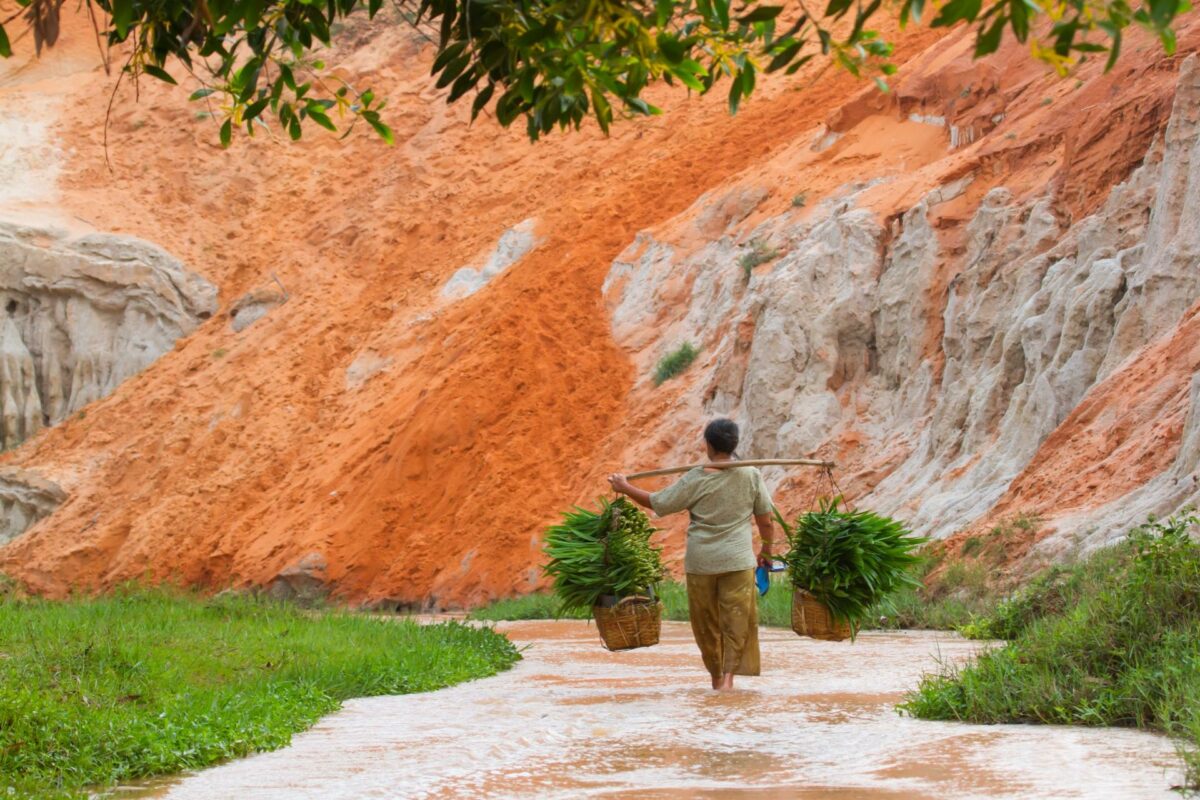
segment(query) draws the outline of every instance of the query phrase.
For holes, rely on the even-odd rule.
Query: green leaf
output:
[[[178,85],[176,80],[168,73],[160,67],[152,64],[144,64],[141,69],[144,73],[169,84]]]
[[[469,70],[461,75],[454,83],[448,96],[447,100],[448,104],[454,102],[468,91],[475,87],[478,82],[479,78],[473,70]]]
[[[732,81],[728,99],[729,110],[731,115],[736,115],[743,95],[742,82],[740,79]]]
[[[0,57],[7,58],[11,57],[12,53],[10,41],[6,31],[3,25],[0,25]]]
[[[1164,50],[1168,56],[1173,55],[1176,51],[1176,33],[1170,28],[1164,28],[1159,34]]]
[[[910,18],[915,21],[920,22],[921,15],[924,7],[924,0],[904,0],[899,17],[899,21],[901,28],[905,28]]]
[[[592,104],[597,121],[605,135],[609,135],[609,128],[612,118],[612,114],[611,107],[603,93],[597,90],[593,90],[591,94],[592,98]]]
[[[469,53],[465,53],[449,62],[443,70],[435,85],[439,89],[444,88],[449,85],[460,76],[470,63],[471,57]]]
[[[216,90],[211,88],[206,87],[194,91],[189,97],[189,101],[195,101],[209,96],[215,93]]]
[[[496,103],[495,110],[497,120],[501,126],[508,127],[515,119],[519,111],[518,105],[519,101],[513,89],[508,89]]]
[[[792,75],[814,58],[814,54],[808,54],[803,56],[786,69],[785,75]]]
[[[662,28],[674,15],[675,3],[671,0],[655,0],[655,26]]]
[[[1150,7],[1150,13],[1154,26],[1161,29],[1168,25],[1175,15],[1179,5],[1179,0],[1147,0]],[[1164,48],[1169,46],[1168,54],[1174,53],[1174,35],[1172,31],[1170,38],[1171,44],[1168,46],[1167,40],[1163,38]],[[1160,30],[1160,39],[1164,32]]]
[[[219,135],[220,141],[222,148],[227,148],[230,146],[232,137],[232,119],[226,119],[220,128]]]
[[[686,49],[677,37],[667,32],[660,32],[656,39],[657,44],[660,50],[670,63],[677,64],[681,62],[686,54]]]
[[[431,75],[436,74],[461,55],[466,48],[468,43],[465,41],[459,41],[451,45],[439,53],[435,59],[431,68]]]
[[[942,7],[940,12],[931,23],[931,27],[947,27],[959,21],[974,21],[979,14],[982,7],[982,0],[951,0]]]
[[[243,113],[243,120],[248,121],[252,120],[260,116],[267,106],[269,102],[269,98],[264,98],[248,106]]]
[[[1109,51],[1109,56],[1105,65],[1105,72],[1110,71],[1115,64],[1118,58],[1120,52],[1122,40],[1122,35],[1119,29],[1112,35],[1112,44]]]
[[[306,115],[322,127],[334,132],[337,130],[335,124],[331,121],[322,108],[315,103],[309,103],[305,108]]]
[[[754,8],[752,11],[737,18],[737,21],[742,24],[751,24],[757,22],[763,22],[775,19],[783,10],[783,6],[760,6]],[[847,2],[847,0],[833,0],[833,2]]]
[[[787,44],[772,60],[768,65],[766,71],[770,73],[777,71],[785,66],[798,54],[805,44],[805,40],[798,40]]]
[[[827,6],[824,16],[832,18],[838,18],[845,14],[847,10],[851,7],[853,0],[830,0]]]
[[[743,89],[742,93],[744,97],[749,97],[754,91],[756,84],[756,71],[754,67],[748,64],[741,74],[740,79]]]
[[[649,116],[662,114],[661,109],[649,104],[642,99],[637,97],[626,98],[626,104],[639,114]]]
[[[1029,18],[1030,12],[1039,13],[1039,9],[1029,7],[1030,0],[1010,0],[1009,11],[1011,28],[1017,41],[1023,43],[1027,41],[1029,30]]]
[[[495,84],[490,83],[480,91],[476,96],[472,105],[471,118],[472,122],[486,106],[494,94]]]
[[[995,52],[999,46],[1005,25],[1009,20],[1002,14],[998,14],[989,26],[980,29],[977,35],[974,53],[974,58],[979,58]]]
[[[242,8],[242,25],[248,30],[258,27],[262,16],[264,5],[264,0],[244,0]]]
[[[715,12],[720,25],[720,29],[724,31],[729,29],[730,23],[730,15],[729,10],[730,0],[711,0]]]
[[[133,15],[133,0],[111,0],[110,14],[112,19],[112,24],[117,34],[118,41],[122,41],[126,38]]]
[[[692,72],[682,66],[678,66],[671,69],[671,74],[675,75],[685,86],[697,92],[702,93],[705,91],[705,86]]]
[[[367,112],[362,116],[384,141],[386,144],[390,146],[395,144],[394,134],[391,128],[382,122],[374,112]]]

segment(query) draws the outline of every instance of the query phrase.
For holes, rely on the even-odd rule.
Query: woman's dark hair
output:
[[[727,454],[733,454],[739,442],[739,432],[737,424],[728,418],[721,418],[710,421],[704,431],[704,437],[707,443],[717,452]]]

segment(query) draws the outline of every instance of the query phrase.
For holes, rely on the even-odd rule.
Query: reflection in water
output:
[[[739,692],[714,694],[685,625],[666,624],[660,646],[615,655],[602,649],[594,629],[578,621],[513,623],[502,626],[520,644],[531,644],[522,663],[504,675],[429,694],[355,700],[280,751],[249,758],[187,777],[173,785],[148,787],[143,795],[178,799],[389,798],[663,798],[846,800],[949,798],[1172,798],[1169,786],[1179,777],[1173,745],[1161,737],[1132,731],[1021,726],[975,726],[917,721],[896,715],[893,705],[922,672],[967,657],[979,646],[952,636],[926,633],[865,634],[855,644],[818,642],[776,630],[763,630],[764,677],[742,679]]]

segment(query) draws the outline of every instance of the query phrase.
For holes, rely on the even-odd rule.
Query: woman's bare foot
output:
[[[720,685],[714,688],[723,691],[730,691],[734,689],[734,683],[733,685],[734,673],[725,673],[720,680]]]
[[[711,681],[713,691],[721,688],[721,677],[717,676],[712,676]]]

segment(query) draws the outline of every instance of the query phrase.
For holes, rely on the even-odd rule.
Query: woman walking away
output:
[[[609,476],[612,488],[662,516],[686,510],[690,513],[685,560],[686,582],[691,626],[714,689],[733,689],[733,675],[760,675],[757,593],[754,577],[755,566],[770,559],[773,541],[772,500],[759,471],[752,467],[697,467],[663,490],[651,494],[630,484],[622,473]],[[703,432],[709,462],[733,461],[739,438],[738,427],[731,419],[718,419],[709,423]],[[755,557],[752,516],[762,539],[762,552]]]

